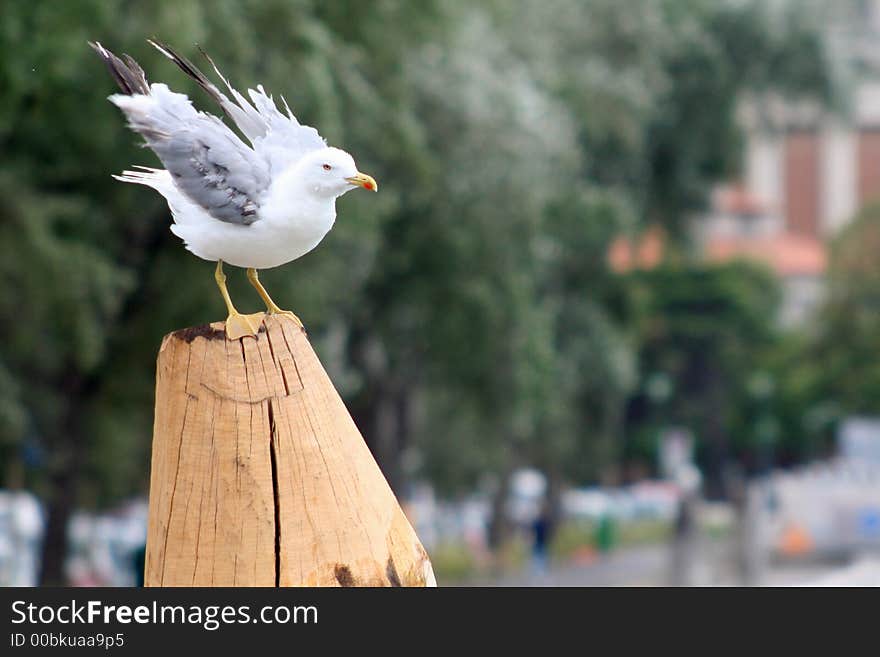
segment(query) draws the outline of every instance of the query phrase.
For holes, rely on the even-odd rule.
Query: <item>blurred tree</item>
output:
[[[836,400],[843,412],[876,414],[880,408],[880,370],[874,362],[880,340],[880,318],[877,311],[880,306],[880,265],[877,261],[875,248],[880,247],[880,206],[875,204],[866,208],[845,228],[832,244],[828,294],[811,352],[824,372],[821,381],[823,397]]]
[[[4,393],[0,446],[13,472],[28,464],[24,483],[38,491],[48,503],[48,526],[44,549],[43,582],[61,582],[67,517],[75,504],[101,504],[146,487],[154,353],[164,331],[213,319],[220,310],[207,265],[186,254],[169,234],[167,209],[156,195],[112,181],[108,175],[134,162],[150,164],[153,156],[132,148],[136,141],[105,97],[116,89],[86,44],[87,39],[108,40],[111,47],[130,50],[151,76],[165,78],[203,104],[206,100],[164,59],[145,44],[144,37],[156,34],[188,51],[195,40],[212,52],[231,78],[252,84],[257,80],[286,95],[302,119],[319,126],[330,141],[345,144],[347,132],[388,134],[398,108],[379,96],[367,76],[370,50],[400,51],[408,42],[406,38],[378,40],[369,48],[319,16],[318,2],[247,2],[129,3],[118,1],[77,0],[62,4],[6,3],[0,9],[0,80],[6,101],[0,109],[0,139],[7,163],[2,179],[2,279],[7,292],[0,303],[0,317],[8,334],[0,353],[0,380]],[[334,234],[336,260],[320,255],[292,271],[301,274],[286,283],[305,315],[332,318],[354,299],[369,267],[377,221],[395,203],[391,194],[367,211],[351,200]],[[419,29],[433,29],[428,5],[419,13],[388,3],[371,9],[358,34],[369,35],[368,23],[404,21],[413,40],[419,39]],[[360,159],[367,169],[380,148],[367,149]],[[246,287],[236,280],[232,292],[241,298]],[[377,135],[371,143],[390,149]],[[348,31],[348,21],[334,24]]]
[[[207,0],[182,3],[73,0],[63,3],[3,3],[0,7],[0,141],[6,164],[0,178],[0,277],[6,291],[0,301],[5,340],[0,345],[0,454],[4,484],[20,482],[40,492],[50,509],[43,580],[61,582],[67,516],[74,505],[103,505],[146,488],[155,350],[166,331],[218,318],[222,309],[207,264],[186,253],[167,229],[169,214],[158,195],[110,180],[109,174],[133,163],[154,164],[105,97],[115,89],[85,41],[97,39],[137,57],[151,78],[166,80],[208,109],[211,102],[143,40],[153,34],[192,54],[196,42],[206,48],[237,87],[262,82],[333,143],[344,145],[383,186],[376,197],[345,196],[336,228],[314,254],[263,277],[300,314],[374,453],[398,493],[413,474],[426,475],[448,494],[474,485],[486,472],[496,479],[496,508],[502,508],[506,477],[521,462],[537,462],[555,481],[594,478],[614,453],[626,398],[636,383],[637,337],[626,331],[622,284],[603,265],[609,241],[622,229],[658,220],[675,229],[729,167],[735,137],[734,102],[743,89],[785,86],[797,70],[798,91],[821,87],[822,59],[812,32],[781,29],[757,3],[670,0],[633,7],[610,0],[559,0],[553,3],[323,2],[316,0]],[[230,280],[235,298],[254,298],[240,276]]]
[[[783,419],[788,429],[785,433],[797,438],[782,445],[785,459],[809,458],[823,454],[831,447],[832,431],[838,419],[851,414],[880,415],[880,369],[875,360],[880,347],[880,270],[875,251],[880,247],[880,205],[874,204],[864,208],[835,239],[832,245],[827,295],[816,322],[779,357],[778,376],[782,382]]]
[[[657,401],[649,388],[652,378],[661,373],[670,380],[672,396],[664,401],[662,425],[689,427],[696,438],[698,455],[705,473],[709,493],[719,495],[724,493],[724,467],[730,456],[729,427],[735,423],[739,400],[744,396],[756,373],[754,368],[761,354],[772,344],[776,334],[774,311],[778,306],[779,291],[771,272],[745,262],[719,266],[665,266],[653,271],[633,274],[633,307],[639,334],[641,379],[647,385],[631,400],[628,415],[631,433],[644,438],[629,444],[629,456],[653,460],[660,428],[655,408]]]
[[[876,364],[876,354],[880,348],[880,320],[877,312],[880,307],[880,266],[875,255],[880,245],[880,204],[866,206],[832,241],[829,273],[824,300],[817,315],[811,323],[799,331],[791,333],[764,360],[776,389],[769,407],[778,437],[774,444],[776,461],[787,464],[820,458],[834,452],[834,429],[846,415],[880,415],[880,368]],[[747,427],[739,426],[738,431],[743,436],[747,435]]]
[[[603,268],[609,241],[618,232],[659,223],[672,238],[667,256],[683,255],[688,262],[689,227],[696,213],[706,208],[711,187],[734,172],[741,158],[737,106],[745,95],[775,94],[827,100],[831,83],[819,28],[792,3],[726,2],[672,0],[633,7],[612,0],[566,1],[520,5],[498,2],[491,13],[542,91],[570,108],[581,165],[570,173],[569,190],[549,206],[543,222],[544,239],[551,256],[539,272],[540,304],[553,309],[550,332],[553,342],[551,366],[544,369],[542,412],[537,415],[528,441],[517,450],[532,463],[540,463],[552,482],[562,476],[591,481],[621,453],[614,440],[621,435],[623,408],[636,382],[635,349],[644,343],[645,334],[628,335],[621,288],[632,280],[617,281]],[[711,431],[717,471],[724,441],[720,426]],[[769,329],[772,306],[763,317],[761,331]],[[703,293],[718,293],[710,289],[695,288],[693,302]],[[743,348],[758,348],[747,340],[758,335],[743,335]],[[714,405],[727,403],[720,391]],[[714,356],[703,355],[708,368]],[[724,344],[729,334],[717,338]]]
[[[573,109],[583,165],[581,177],[618,192],[634,207],[640,224],[659,223],[674,237],[686,241],[693,213],[705,208],[714,183],[736,172],[741,161],[738,103],[746,97],[798,97],[827,103],[832,95],[832,79],[820,28],[825,13],[819,3],[810,3],[811,11],[804,11],[804,2],[669,0],[639,5],[638,10],[614,0],[558,0],[552,3],[496,3],[494,14],[507,30],[514,51],[529,65],[540,85]]]
[[[705,209],[712,184],[736,174],[742,161],[741,132],[736,110],[747,95],[759,105],[764,97],[806,99],[821,103],[831,102],[833,84],[820,28],[822,11],[806,12],[800,2],[718,2],[714,0],[663,0],[667,37],[658,53],[663,72],[644,138],[646,154],[645,217],[664,226],[675,239],[688,241],[688,227],[695,212]]]
[[[809,330],[786,335],[766,357],[766,371],[774,386],[774,391],[765,409],[771,419],[770,430],[775,434],[770,442],[770,464],[792,465],[825,457],[834,452],[834,430],[845,411],[838,400],[843,397],[836,391],[836,384],[847,380],[848,375],[840,379],[840,371],[828,370],[824,356],[817,355],[816,329],[824,333],[825,318],[819,317]],[[755,403],[744,407],[743,421],[736,428],[745,463],[751,464],[756,471],[764,465],[757,457],[756,443],[758,414],[754,410]],[[848,348],[842,343],[834,349],[842,351]]]

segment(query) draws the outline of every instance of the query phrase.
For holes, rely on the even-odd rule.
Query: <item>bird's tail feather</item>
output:
[[[130,95],[140,94],[145,95],[150,95],[150,86],[142,68],[133,58],[126,54],[120,58],[105,48],[98,42],[89,42],[89,44],[103,60],[123,93]]]
[[[125,170],[121,174],[111,176],[115,179],[124,182],[144,185],[162,192],[168,180],[168,173],[166,170],[136,165],[134,165],[137,170]]]

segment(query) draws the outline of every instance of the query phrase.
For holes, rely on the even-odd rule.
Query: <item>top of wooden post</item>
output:
[[[177,331],[164,338],[157,363],[156,411],[153,445],[148,542],[145,581],[147,585],[286,586],[293,585],[342,586],[435,585],[430,561],[342,401],[302,331],[291,319],[269,316],[258,336],[227,340],[223,323]]]

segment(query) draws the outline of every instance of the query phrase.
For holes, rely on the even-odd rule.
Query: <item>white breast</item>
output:
[[[167,200],[175,222],[171,227],[172,232],[183,240],[187,249],[200,258],[211,261],[221,260],[235,266],[260,269],[273,268],[295,260],[315,248],[331,229],[335,221],[335,199],[313,197],[309,195],[297,195],[295,203],[283,194],[270,194],[260,208],[258,220],[248,226],[223,222],[211,216],[201,207],[192,201],[177,188],[166,170],[150,170],[142,172],[126,172],[122,180],[151,187],[160,192]]]
[[[275,220],[267,218],[261,219],[248,226],[220,222],[201,211],[202,219],[196,221],[178,222],[172,226],[172,231],[186,242],[186,247],[197,256],[210,261],[220,260],[239,267],[262,269],[273,268],[295,260],[315,248],[332,227],[335,220],[335,209],[332,205],[321,213],[308,216],[290,217],[285,221]]]

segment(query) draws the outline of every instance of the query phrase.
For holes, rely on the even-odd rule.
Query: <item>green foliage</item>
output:
[[[781,446],[789,459],[816,457],[827,451],[838,419],[851,414],[880,415],[880,371],[876,356],[880,347],[880,269],[875,252],[880,245],[880,205],[867,206],[838,236],[832,244],[829,278],[825,301],[816,322],[777,356],[776,368],[781,385],[779,404],[783,436],[799,436],[799,442],[786,441]]]
[[[758,373],[756,363],[764,362],[763,355],[775,344],[774,311],[778,305],[779,291],[771,272],[745,262],[718,266],[668,265],[652,271],[634,274],[631,294],[637,329],[644,386],[632,401],[628,420],[641,440],[631,444],[632,456],[652,458],[660,426],[677,425],[687,427],[695,434],[698,451],[710,477],[719,478],[723,460],[729,456],[730,428],[736,425],[743,407],[737,402],[748,395],[748,385]],[[657,378],[667,382],[663,390],[651,385]]]
[[[462,543],[445,543],[435,546],[431,551],[431,562],[437,580],[445,585],[460,582],[476,575],[478,570],[474,557],[468,546]]]
[[[832,249],[828,296],[823,312],[824,319],[814,340],[812,352],[824,371],[821,381],[825,398],[835,400],[843,412],[877,414],[880,410],[880,369],[875,366],[875,356],[880,345],[880,319],[877,312],[880,307],[880,273],[875,250],[880,244],[880,206],[874,205],[865,209],[836,239]],[[834,381],[833,389],[827,384]]]
[[[600,544],[599,533],[600,522],[592,520],[574,520],[563,524],[555,534],[550,550],[554,558],[562,560],[576,558],[579,552],[596,550]],[[639,546],[660,544],[668,541],[672,534],[673,527],[669,521],[660,519],[634,519],[622,521],[613,521],[615,538],[613,549],[623,549]]]
[[[831,95],[831,81],[820,35],[808,17],[815,19],[816,14],[805,13],[799,3],[737,3],[706,0],[668,0],[663,3],[670,28],[665,45],[659,52],[664,73],[659,86],[656,110],[650,119],[645,137],[648,181],[646,208],[681,238],[691,212],[705,207],[706,193],[713,181],[736,172],[741,161],[740,134],[734,119],[737,103],[746,93],[756,96],[766,93],[787,94],[827,101]]]
[[[194,258],[168,233],[168,210],[156,193],[114,182],[109,175],[131,164],[154,164],[105,97],[115,89],[85,41],[97,39],[138,59],[151,79],[167,81],[209,109],[209,100],[143,40],[154,34],[196,59],[195,42],[203,46],[237,87],[262,83],[277,96],[284,94],[299,118],[351,152],[382,186],[380,195],[347,195],[340,203],[336,228],[313,254],[262,277],[277,300],[298,312],[392,483],[399,489],[411,475],[430,476],[443,492],[470,487],[485,473],[502,474],[524,459],[573,480],[593,479],[617,454],[625,407],[645,368],[667,368],[687,380],[689,360],[718,349],[725,378],[763,337],[757,317],[770,303],[750,292],[761,277],[744,268],[722,273],[662,270],[654,282],[618,280],[604,266],[608,243],[621,230],[657,220],[675,231],[736,159],[735,105],[739,94],[798,79],[791,92],[821,93],[824,84],[821,51],[810,29],[789,30],[756,4],[676,0],[632,6],[610,0],[560,0],[554,3],[322,2],[315,0],[231,0],[129,3],[122,0],[73,0],[62,3],[8,2],[0,5],[0,145],[5,157],[0,179],[0,323],[0,456],[10,465],[33,453],[27,483],[41,490],[58,472],[75,472],[86,501],[101,505],[143,489],[149,450],[154,358],[163,333],[219,318],[222,308],[207,264]],[[243,310],[259,307],[242,276],[230,275],[231,291]],[[627,330],[630,283],[639,309],[639,331]],[[695,417],[695,401],[682,400],[681,414]]]

